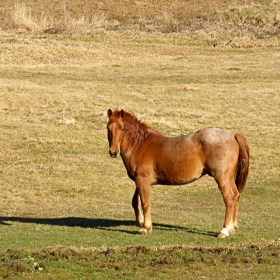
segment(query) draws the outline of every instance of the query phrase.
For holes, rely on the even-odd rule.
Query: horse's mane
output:
[[[137,117],[132,113],[127,112],[123,110],[115,110],[114,114],[120,115],[123,119],[124,123],[124,129],[128,138],[132,140],[132,142],[146,141],[149,138],[148,133],[151,129],[150,127],[141,121],[137,119]]]
[[[137,117],[132,113],[128,113],[130,112],[122,111],[124,112],[123,116],[124,124],[124,128],[127,135],[136,142],[143,140],[145,140],[145,142],[148,138],[148,131],[150,128],[150,127],[141,121],[137,119]]]

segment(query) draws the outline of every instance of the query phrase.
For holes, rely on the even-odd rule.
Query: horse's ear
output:
[[[111,117],[113,113],[111,109],[108,109],[107,114],[108,117],[110,118]]]
[[[120,111],[120,115],[123,119],[125,114],[125,113],[123,109]]]

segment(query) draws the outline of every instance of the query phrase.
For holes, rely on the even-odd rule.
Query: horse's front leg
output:
[[[139,178],[138,178],[136,182],[136,186],[138,194],[139,194],[143,211],[144,220],[142,224],[142,228],[138,231],[138,234],[143,235],[145,235],[152,232],[152,225],[150,211],[151,207],[150,196],[150,192],[151,187],[147,180]]]
[[[142,213],[141,202],[140,196],[136,187],[132,200],[132,206],[134,210],[135,214],[136,220],[140,227],[143,227],[144,225],[144,217]]]

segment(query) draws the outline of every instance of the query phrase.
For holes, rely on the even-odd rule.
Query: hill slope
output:
[[[107,30],[113,30],[128,29],[152,32],[154,31],[167,32],[174,32],[203,30],[207,32],[215,30],[221,33],[224,29],[225,33],[234,32],[234,36],[240,36],[240,31],[245,32],[257,33],[256,37],[265,37],[278,36],[280,32],[280,0],[271,1],[265,0],[248,1],[244,0],[231,0],[227,1],[217,0],[206,1],[200,0],[177,0],[173,1],[155,0],[132,1],[124,0],[116,2],[112,0],[93,1],[89,0],[81,0],[73,1],[65,0],[61,1],[57,0],[31,0],[18,2],[12,1],[1,1],[0,6],[0,29],[7,31],[13,30],[52,33],[88,33],[99,28]]]

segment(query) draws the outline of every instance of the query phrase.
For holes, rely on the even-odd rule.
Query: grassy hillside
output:
[[[94,1],[88,0],[84,1],[80,0],[75,1],[65,0],[41,0],[18,1],[9,0],[1,3],[1,8],[12,11],[15,5],[22,3],[36,15],[47,13],[51,14],[55,20],[59,20],[66,12],[73,18],[78,18],[86,14],[91,14],[95,12],[103,13],[107,21],[119,20],[121,23],[128,22],[132,22],[140,18],[154,19],[164,12],[168,13],[179,19],[183,19],[187,17],[193,17],[209,13],[224,11],[231,9],[236,9],[245,6],[253,6],[268,5],[270,4],[275,5],[277,0],[272,1],[266,0],[246,1],[248,0],[230,0],[226,1],[216,0],[205,1],[201,0],[193,1],[177,0],[171,1],[157,0],[151,1],[147,0],[137,1],[133,1],[123,0],[116,2],[112,0]]]
[[[238,0],[222,1],[218,0],[204,1],[185,1],[181,0],[171,1],[164,1],[160,0],[152,1],[145,0],[141,1],[120,1],[116,2],[111,0],[99,1],[70,1],[32,0],[30,1],[5,1],[0,3],[0,27],[3,31],[22,33],[26,32],[52,34],[88,34],[98,30],[109,30],[120,31],[127,30],[135,32],[162,32],[166,33],[183,32],[196,40],[201,38],[214,46],[221,45],[229,45],[235,47],[279,46],[280,22],[280,0],[264,0],[250,1]]]

